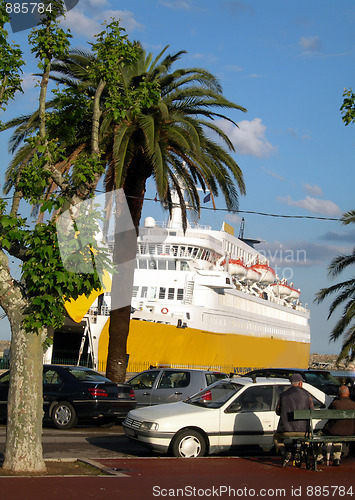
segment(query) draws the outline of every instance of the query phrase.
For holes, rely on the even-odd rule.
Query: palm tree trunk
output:
[[[115,233],[114,254],[114,262],[119,264],[119,272],[114,274],[112,281],[110,322],[109,331],[109,340],[106,376],[115,382],[124,382],[128,360],[127,354],[127,342],[129,331],[132,292],[134,273],[134,267],[128,265],[126,266],[122,263],[129,262],[136,257],[136,236],[138,236],[139,226],[143,205],[144,197],[146,189],[147,172],[141,162],[139,166],[135,163],[136,169],[132,164],[130,168],[134,168],[134,175],[127,175],[126,179],[134,179],[134,182],[126,183],[124,189],[128,205],[136,233],[135,238],[129,237],[126,233],[124,238],[116,229]],[[115,298],[123,296],[128,297],[129,303],[121,307],[114,308]]]

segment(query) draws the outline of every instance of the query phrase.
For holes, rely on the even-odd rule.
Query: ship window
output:
[[[141,298],[146,298],[147,296],[148,287],[146,286],[142,286],[141,293]]]
[[[168,270],[176,270],[176,261],[172,260],[168,260]]]
[[[183,300],[183,295],[184,289],[178,288],[177,291],[177,300]]]
[[[169,288],[168,291],[168,298],[169,300],[173,300],[174,298],[175,289],[173,288]]]
[[[159,290],[159,299],[165,299],[166,289],[167,288],[160,287]]]
[[[151,299],[155,299],[156,297],[157,291],[157,287],[150,287],[149,290],[149,298]]]
[[[177,256],[178,250],[178,246],[174,246],[172,247],[173,253],[174,254],[172,255]]]
[[[158,269],[161,270],[166,270],[166,260],[158,260]]]
[[[183,271],[188,271],[189,269],[189,267],[187,261],[181,261],[180,264],[180,270]]]
[[[132,295],[132,297],[137,297],[138,292],[138,288],[140,287],[137,286],[133,286]]]
[[[139,259],[138,261],[138,265],[139,269],[147,269],[147,260],[145,259]]]

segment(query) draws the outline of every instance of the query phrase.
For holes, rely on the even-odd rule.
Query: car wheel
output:
[[[201,457],[205,455],[206,449],[206,440],[200,432],[193,430],[188,430],[188,429],[178,433],[173,440],[171,449],[173,456],[177,457],[188,458],[192,458]]]
[[[73,427],[78,421],[75,410],[71,404],[66,402],[61,402],[56,404],[52,411],[52,420],[55,426],[60,429],[69,429]]]

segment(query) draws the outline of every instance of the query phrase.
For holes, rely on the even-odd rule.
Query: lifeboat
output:
[[[229,259],[228,264],[229,269],[229,273],[233,276],[236,276],[237,278],[241,278],[247,275],[247,269],[246,267],[240,259]],[[227,261],[223,261],[220,265],[225,266],[226,262]]]
[[[258,263],[253,265],[252,264],[251,268],[261,274],[261,278],[259,279],[259,283],[264,284],[270,284],[274,282],[276,277],[275,270],[270,267],[266,264],[262,264]]]
[[[246,269],[247,271],[246,275],[243,279],[249,282],[256,283],[260,281],[261,277],[261,273],[257,271],[251,267],[247,267]]]
[[[291,299],[299,299],[301,293],[300,289],[297,289],[292,286],[289,286],[290,290],[290,293],[288,297],[286,298]]]
[[[229,271],[232,276],[241,277],[245,276],[247,275],[247,271],[246,267],[242,262],[240,259],[230,259],[229,262]]]
[[[270,285],[270,286],[277,297],[289,297],[291,294],[291,287],[286,284],[280,283],[274,283]]]

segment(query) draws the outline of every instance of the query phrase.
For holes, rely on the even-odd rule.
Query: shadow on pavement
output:
[[[106,435],[108,436],[90,437],[86,438],[86,441],[91,445],[116,453],[121,453],[124,455],[128,455],[136,457],[155,457],[160,456],[148,448],[141,445],[135,442],[129,440],[126,436],[122,435],[115,436],[113,435]]]

